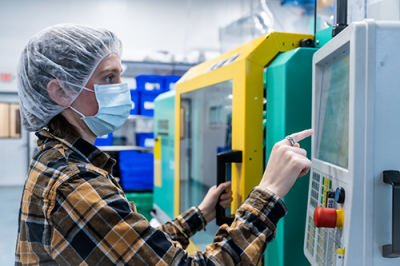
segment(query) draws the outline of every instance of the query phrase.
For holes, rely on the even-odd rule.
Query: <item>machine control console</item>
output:
[[[309,198],[309,213],[307,221],[307,233],[305,248],[310,255],[315,258],[318,266],[335,266],[336,264],[338,255],[337,250],[341,248],[344,248],[341,242],[342,229],[344,221],[344,211],[341,209],[345,206],[336,202],[336,188],[344,186],[334,178],[335,177],[314,168],[311,174]]]

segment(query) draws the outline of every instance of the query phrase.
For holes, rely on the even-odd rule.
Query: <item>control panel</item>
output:
[[[307,236],[306,249],[310,256],[314,258],[319,266],[329,265],[336,266],[338,258],[338,250],[344,249],[344,246],[341,241],[342,229],[344,222],[343,200],[341,200],[345,192],[344,187],[339,187],[335,188],[334,185],[340,185],[332,177],[327,174],[314,170],[311,174],[312,178],[310,191],[309,204],[312,208],[309,208],[307,222]],[[340,198],[339,203],[336,199]]]
[[[400,137],[400,91],[397,86],[400,82],[400,52],[397,44],[400,43],[400,22],[376,22],[367,19],[366,21],[353,23],[315,53],[313,59],[313,79],[312,124],[315,132],[312,137],[312,164],[308,200],[304,245],[304,254],[312,266],[400,266]]]

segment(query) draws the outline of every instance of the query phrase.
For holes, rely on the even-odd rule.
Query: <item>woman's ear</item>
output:
[[[50,96],[55,102],[61,106],[66,107],[68,107],[70,104],[70,98],[66,95],[64,91],[60,86],[57,80],[55,79],[54,79],[50,81],[47,86],[47,90]]]

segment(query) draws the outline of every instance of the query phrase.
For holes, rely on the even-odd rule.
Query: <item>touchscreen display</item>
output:
[[[318,159],[322,160],[347,169],[348,167],[349,133],[349,57],[348,55],[341,59],[325,66],[322,72],[320,102],[319,109],[316,114],[317,136],[316,154]]]

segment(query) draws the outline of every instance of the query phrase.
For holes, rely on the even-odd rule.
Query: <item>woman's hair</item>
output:
[[[67,131],[71,133],[78,133],[75,127],[70,124],[60,113],[72,103],[81,92],[98,65],[107,55],[114,53],[121,57],[122,44],[115,34],[106,29],[89,27],[80,25],[64,24],[53,26],[42,31],[33,36],[21,54],[18,69],[18,91],[20,103],[22,124],[28,131],[36,131],[46,126],[54,130],[61,132]],[[69,103],[67,107],[60,106],[48,95],[47,86],[52,79],[56,79],[59,85],[63,90]]]

